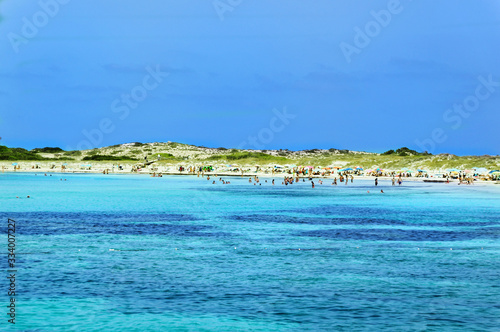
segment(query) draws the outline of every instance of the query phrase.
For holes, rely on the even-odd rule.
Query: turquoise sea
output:
[[[2,302],[0,329],[28,331],[500,331],[500,185],[471,186],[406,182],[399,188],[382,179],[376,188],[371,180],[355,180],[353,184],[333,186],[327,181],[313,189],[308,181],[283,187],[277,176],[275,187],[261,179],[261,186],[248,183],[248,178],[230,178],[231,184],[187,176],[150,177],[137,175],[0,174],[0,244],[4,253],[7,249],[7,219],[16,220],[16,326],[7,322],[8,256],[2,255],[0,266],[3,271],[0,294]]]

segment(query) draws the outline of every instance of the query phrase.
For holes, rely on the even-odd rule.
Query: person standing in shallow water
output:
[[[375,178],[375,186],[378,186],[378,178]]]

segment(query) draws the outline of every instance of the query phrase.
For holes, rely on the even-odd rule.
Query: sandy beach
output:
[[[11,162],[0,162],[0,169],[4,173],[65,174],[101,174],[134,175],[141,174],[146,176],[171,175],[182,175],[200,177],[257,177],[283,179],[285,177],[291,177],[303,179],[309,178],[331,180],[337,178],[346,173],[341,170],[321,168],[313,169],[312,176],[309,169],[307,174],[295,173],[302,167],[287,168],[276,168],[271,165],[264,167],[257,167],[252,165],[232,166],[227,165],[213,166],[213,170],[209,171],[205,170],[199,171],[200,167],[206,167],[206,164],[187,165],[186,163],[168,164],[155,162],[145,167],[140,163],[97,162],[93,163],[59,162],[60,163],[43,161],[39,162],[27,161]],[[398,177],[401,173],[403,181],[416,181],[433,180],[444,181],[443,174],[450,174],[444,170],[434,170],[419,174],[417,170],[403,173],[399,170],[385,170],[379,173],[372,172],[368,173],[363,171],[355,172],[348,171],[349,177],[352,175],[355,180],[372,180],[376,178],[389,181],[394,177]],[[486,174],[473,177],[475,184],[497,184],[498,182]],[[450,182],[460,182],[454,178],[456,174],[451,174]]]

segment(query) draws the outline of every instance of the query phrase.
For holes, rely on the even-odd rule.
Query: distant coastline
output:
[[[65,151],[59,148],[41,148],[30,150],[0,146],[0,169],[4,172],[39,172],[140,174],[198,174],[204,167],[213,170],[208,173],[217,173],[229,175],[270,174],[293,174],[307,168],[307,175],[333,177],[342,172],[346,172],[366,176],[391,176],[402,174],[410,178],[433,178],[460,174],[482,179],[497,180],[497,174],[492,172],[500,169],[500,156],[457,156],[450,154],[433,155],[403,148],[382,153],[376,153],[334,149],[315,149],[298,151],[280,150],[244,150],[220,148],[210,148],[172,142],[160,143],[139,143],[135,142],[87,150]]]

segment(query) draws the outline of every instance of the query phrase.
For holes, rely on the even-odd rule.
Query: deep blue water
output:
[[[458,186],[454,184],[405,183],[401,188],[383,182],[376,189],[371,181],[355,180],[354,184],[333,186],[327,181],[313,190],[308,182],[285,186],[264,183],[260,186],[250,185],[247,179],[231,178],[229,186],[195,177],[172,177],[154,178],[142,176],[56,174],[51,177],[31,174],[0,174],[0,245],[7,249],[7,218],[16,219],[16,268],[17,306],[16,329],[34,331],[334,331],[500,331],[500,186]],[[8,330],[6,307],[2,307],[0,328]],[[7,281],[2,284],[2,303],[7,304]],[[4,255],[0,266],[7,276],[7,259]]]

